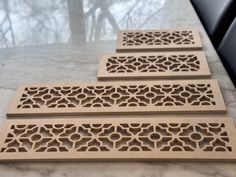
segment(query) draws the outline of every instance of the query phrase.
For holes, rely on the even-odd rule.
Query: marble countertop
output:
[[[121,0],[114,1],[102,0],[93,1],[83,0],[66,0],[41,1],[33,0],[28,2],[20,3],[20,0],[14,0],[12,1],[0,1],[1,7],[6,7],[2,11],[5,16],[1,23],[3,32],[0,36],[0,122],[1,125],[6,118],[5,114],[18,86],[25,83],[91,82],[96,80],[98,65],[101,55],[115,52],[116,38],[116,34],[119,29],[157,29],[191,27],[195,27],[199,29],[208,61],[211,73],[213,78],[218,80],[228,109],[227,115],[232,117],[236,122],[236,91],[223,66],[217,54],[205,32],[193,8],[188,0],[147,0],[143,1],[137,0],[129,0],[125,1]],[[107,177],[129,176],[150,177],[169,177],[173,176],[190,177],[236,177],[236,163],[192,162],[53,162],[48,162],[38,163],[0,163],[0,177],[24,176],[39,177],[70,177],[74,176]]]

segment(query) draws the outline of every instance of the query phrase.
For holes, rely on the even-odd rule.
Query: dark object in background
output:
[[[192,3],[202,23],[212,42],[215,48],[217,48],[224,36],[227,30],[234,19],[236,14],[236,0],[191,0]]]
[[[220,57],[229,75],[235,86],[236,88],[236,17],[228,30],[219,46],[218,50],[217,50]]]

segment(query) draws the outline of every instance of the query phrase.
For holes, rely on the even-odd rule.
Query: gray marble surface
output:
[[[191,5],[189,0],[119,0],[115,1],[109,0],[99,0],[95,1],[83,0],[67,0],[40,1],[34,0],[30,1],[14,0],[10,1],[0,0],[0,10],[4,15],[0,20],[1,24],[0,45],[0,124],[2,124],[6,118],[5,114],[17,87],[23,83],[47,83],[70,82],[85,82],[96,81],[96,78],[99,60],[102,54],[115,52],[116,36],[117,30],[122,29],[157,29],[191,27],[197,27],[200,31],[212,76],[219,81],[228,110],[227,114],[236,121],[236,91],[211,43],[204,30]],[[63,162],[53,163],[45,162],[43,163],[0,163],[0,177],[26,176],[39,177],[58,177],[87,176],[96,177],[100,176],[105,177],[131,176],[150,177],[169,177],[173,176],[192,177],[236,177],[236,163],[224,163],[174,162]]]

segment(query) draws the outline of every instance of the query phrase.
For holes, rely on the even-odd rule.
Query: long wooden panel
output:
[[[60,115],[64,114],[68,115],[91,114],[106,114],[137,113],[167,113],[185,112],[191,113],[202,112],[224,112],[226,109],[218,84],[216,80],[174,80],[170,81],[149,81],[127,82],[102,82],[82,84],[41,84],[25,85],[20,87],[7,116],[42,115]]]
[[[132,79],[146,79],[169,78],[191,78],[195,77],[202,78],[210,77],[210,73],[207,62],[204,52],[195,52],[179,52],[147,53],[120,53],[104,55],[100,62],[98,76],[98,80]]]
[[[175,29],[153,30],[129,30],[121,31],[118,33],[117,42],[117,49],[116,47],[117,52],[126,52],[131,51],[135,52],[148,51],[173,51],[182,50],[180,51],[187,50],[201,50],[202,48],[202,44],[198,30],[189,28],[191,29]]]
[[[175,118],[158,118],[128,119],[124,118],[118,119],[113,118],[71,119],[63,118],[65,119],[25,119],[7,120],[1,129],[0,136],[0,161],[65,161],[72,160],[84,161],[97,160],[95,161],[120,160],[126,161],[135,160],[182,160],[191,160],[195,161],[200,160],[208,161],[212,160],[217,161],[225,161],[236,160],[236,141],[235,137],[236,133],[233,121],[229,118],[207,118],[200,119],[192,117],[187,119]]]

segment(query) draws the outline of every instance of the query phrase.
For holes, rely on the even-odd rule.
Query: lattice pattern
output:
[[[145,85],[129,85],[131,86],[122,85],[118,87],[110,86],[99,86],[77,87],[54,87],[50,88],[44,87],[26,87],[21,99],[21,103],[17,106],[24,109],[33,108],[38,108],[45,107],[49,108],[78,107],[111,107],[115,105],[119,107],[138,106],[146,106],[150,105],[159,106],[182,106],[186,104],[195,106],[200,105],[215,105],[214,97],[212,91],[211,84],[188,84],[184,86],[177,84],[171,84],[167,85],[154,85],[150,87]]]
[[[215,80],[201,80],[203,81],[192,80],[184,81],[152,82],[153,81],[145,82],[134,82],[129,84],[126,82],[110,82],[87,85],[75,85],[55,86],[51,85],[45,86],[29,86],[21,88],[15,101],[13,106],[15,109],[11,112],[13,113],[18,111],[23,114],[25,110],[29,110],[33,113],[38,109],[40,113],[44,112],[46,113],[52,109],[56,112],[61,109],[64,111],[70,112],[74,107],[73,111],[78,112],[82,112],[84,111],[89,112],[94,110],[102,112],[124,111],[124,109],[130,108],[131,112],[137,110],[136,107],[148,107],[139,111],[143,112],[153,110],[158,112],[165,109],[158,110],[157,107],[166,108],[166,111],[170,111],[175,107],[181,108],[185,111],[192,107],[193,110],[197,110],[202,108],[208,110],[219,106],[222,108],[216,108],[222,110],[224,107],[223,98],[220,99],[220,93],[219,88],[216,88],[217,84]],[[62,109],[67,108],[69,109]]]
[[[129,124],[125,123],[124,124],[114,125],[112,123],[106,124],[84,124],[80,125],[70,124],[45,124],[41,126],[37,126],[36,124],[26,125],[12,125],[5,141],[5,146],[1,148],[1,153],[24,152],[58,152],[81,151],[153,151],[153,149],[157,149],[161,151],[193,151],[197,150],[206,151],[232,151],[224,124],[222,123],[212,123],[208,124],[204,123],[193,124],[185,123],[160,123],[156,125],[152,125],[149,123],[134,123]]]
[[[183,72],[195,71],[199,71],[200,67],[200,62],[197,57],[198,56],[190,55],[172,55],[168,57],[162,56],[164,55],[161,55],[157,56],[150,56],[130,57],[131,56],[124,57],[126,56],[118,57],[112,57],[108,58],[108,60],[106,64],[108,73],[120,73],[143,72],[165,72],[169,71],[176,72],[182,71]]]
[[[234,138],[235,132],[232,120],[228,118],[219,118],[215,121],[214,118],[191,119],[167,118],[163,118],[128,119],[112,119],[107,118],[101,119],[93,118],[91,119],[70,119],[66,120],[58,119],[47,119],[47,122],[40,120],[8,120],[1,132],[0,145],[0,161],[6,159],[56,159],[59,157],[62,159],[81,159],[79,158],[107,159],[111,158],[116,159],[122,158],[126,159],[139,157],[140,158],[149,157],[158,159],[164,156],[168,159],[177,157],[183,159],[193,157],[204,158],[219,159],[229,156],[236,159],[234,150],[235,144]],[[64,153],[62,156],[60,153]]]
[[[123,35],[122,45],[125,46],[129,46],[144,45],[142,44],[149,45],[168,45],[173,43],[178,45],[185,44],[194,44],[195,42],[193,36],[193,34],[191,30],[187,30],[189,31],[175,31],[171,32],[167,31],[163,31],[159,32],[160,31],[146,32],[124,32]]]
[[[185,29],[181,30],[134,30],[120,31],[118,35],[118,40],[117,51],[119,51],[131,49],[144,49],[148,50],[155,49],[179,49],[177,48],[184,49],[200,49],[203,47],[202,46],[199,34],[197,30],[191,29]]]

